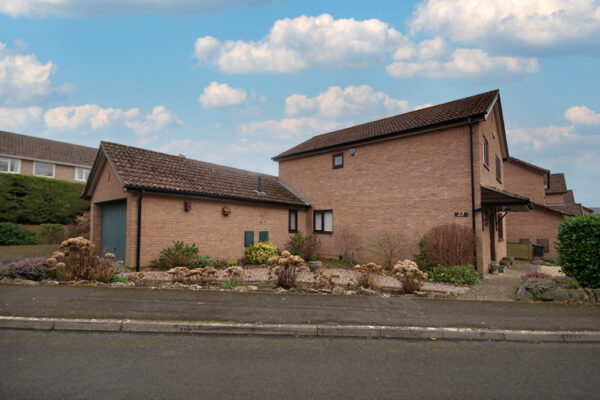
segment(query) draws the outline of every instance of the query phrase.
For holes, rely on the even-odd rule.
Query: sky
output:
[[[275,175],[278,167],[271,157],[317,134],[500,88],[510,155],[566,175],[568,187],[574,190],[576,201],[590,207],[600,206],[600,0],[434,0],[393,2],[374,0],[368,2],[252,0],[1,0],[0,5],[0,130],[97,147],[101,139]]]

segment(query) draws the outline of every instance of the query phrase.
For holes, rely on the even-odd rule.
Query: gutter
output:
[[[469,117],[467,121],[469,126],[470,144],[470,166],[471,188],[471,208],[472,230],[475,238],[476,236],[475,201],[475,193],[474,170],[474,160],[473,137],[473,130],[471,117]],[[475,245],[473,251],[473,261],[476,266],[477,263],[477,250]]]
[[[138,211],[137,216],[137,232],[136,255],[136,272],[140,272],[140,264],[141,242],[141,228],[142,206],[142,200],[144,196],[145,191],[142,189],[138,198],[137,211]]]

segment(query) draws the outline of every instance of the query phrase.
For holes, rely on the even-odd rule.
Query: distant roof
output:
[[[553,173],[555,174],[550,174],[549,185],[546,191],[547,194],[558,193],[564,193],[567,191],[567,187],[565,178],[564,173]]]
[[[86,166],[90,166],[93,164],[97,149],[95,148],[30,136],[0,131],[0,154],[3,155],[59,163]]]
[[[580,203],[570,204],[561,203],[559,204],[546,204],[546,206],[560,211],[566,214],[573,216],[579,216],[584,215],[583,208],[583,207]]]
[[[511,156],[508,160],[510,162],[514,162],[526,167],[533,169],[541,173],[546,174],[550,174],[550,170],[541,167],[516,158]]]
[[[593,214],[600,214],[600,207],[592,207],[590,208],[593,212]]]
[[[106,157],[115,170],[122,185],[127,189],[144,190],[157,192],[193,195],[209,197],[283,204],[304,207],[310,205],[281,182],[277,177],[214,164],[119,144],[106,142],[101,142],[98,156],[91,173],[92,179],[88,179],[83,195],[90,198],[96,181],[94,177],[100,173],[102,156]],[[261,191],[257,191],[260,176]]]
[[[574,204],[575,203],[574,194],[572,190],[568,190],[563,194],[564,203],[570,204]]]
[[[407,133],[434,127],[444,124],[465,121],[470,117],[484,117],[494,104],[499,95],[499,89],[488,92],[402,114],[316,136],[272,158],[276,161],[290,157],[332,147],[375,139],[392,135]]]

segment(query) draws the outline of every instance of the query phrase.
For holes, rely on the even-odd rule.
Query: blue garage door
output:
[[[120,201],[103,204],[102,208],[101,249],[103,255],[107,252],[114,253],[117,260],[125,261],[126,229],[126,201]]]

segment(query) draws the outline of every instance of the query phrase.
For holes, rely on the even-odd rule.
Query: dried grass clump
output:
[[[172,282],[183,282],[187,275],[187,273],[191,271],[186,267],[175,267],[168,270],[167,273],[171,275]]]
[[[236,266],[232,266],[225,269],[225,273],[229,278],[231,280],[240,280],[242,279],[244,275],[244,271],[242,267]]]
[[[294,256],[288,251],[283,251],[280,257],[272,257],[268,259],[269,272],[268,276],[270,280],[274,280],[276,285],[285,289],[296,287],[297,273],[302,270],[307,269],[305,261],[299,256]]]
[[[340,275],[337,273],[331,272],[333,273],[325,273],[322,269],[318,269],[313,272],[314,286],[317,289],[327,289],[332,290],[335,285],[334,279],[340,278]]]
[[[52,256],[46,261],[53,266],[50,270],[56,275],[57,279],[66,281],[77,280],[94,280],[102,282],[108,282],[113,274],[112,261],[115,257],[113,253],[108,253],[102,258],[92,242],[82,237],[68,238],[60,244],[59,250],[54,252]]]
[[[172,282],[189,283],[195,283],[203,285],[207,285],[211,284],[215,282],[218,271],[212,267],[188,269],[187,267],[174,267],[167,271],[171,276]]]
[[[384,275],[383,266],[371,262],[366,264],[353,266],[358,275],[355,281],[353,281],[356,287],[361,287],[375,289],[377,288],[376,279],[377,281],[377,276],[381,276]]]
[[[427,274],[421,271],[416,263],[413,261],[407,259],[403,261],[398,261],[392,270],[392,275],[399,280],[405,293],[412,293],[419,290],[422,287],[423,281],[427,279]]]

